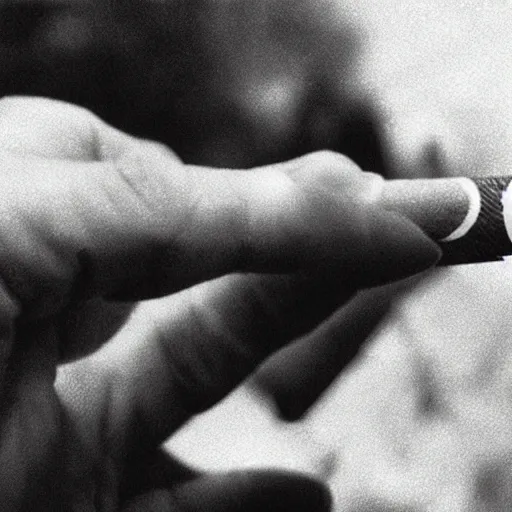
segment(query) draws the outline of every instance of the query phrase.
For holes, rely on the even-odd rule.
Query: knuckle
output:
[[[142,143],[136,141],[118,158],[111,162],[112,167],[121,185],[130,198],[135,201],[143,213],[156,221],[161,217],[168,218],[171,213],[178,213],[173,206],[184,195],[179,192],[186,187],[179,185],[186,181],[185,172],[181,164],[164,153],[159,147]]]
[[[374,203],[379,196],[382,186],[383,180],[381,176],[376,174],[362,171],[351,159],[344,155],[330,151],[319,151],[308,156],[306,161],[292,172],[290,176],[301,189],[309,195],[321,195],[326,201],[327,197],[337,198],[337,202],[351,202],[369,204]]]
[[[311,164],[314,164],[323,169],[331,169],[339,171],[342,170],[360,170],[359,166],[347,156],[343,154],[330,150],[319,150],[305,157],[310,159]]]
[[[111,162],[114,171],[121,182],[125,185],[131,196],[138,198],[144,205],[150,211],[158,190],[152,178],[154,171],[146,155],[143,154],[139,145],[136,144],[118,158]]]
[[[54,158],[87,159],[94,158],[95,152],[94,148],[97,139],[96,128],[98,121],[94,114],[84,108],[61,101],[47,98],[35,97],[12,96],[0,99],[0,134],[2,146],[14,152],[29,153],[39,156]]]
[[[0,115],[8,114],[14,111],[18,111],[21,109],[25,109],[29,106],[33,108],[42,102],[49,101],[42,98],[37,98],[21,96],[11,95],[13,96],[6,96],[0,99]]]
[[[307,155],[300,160],[298,165],[293,167],[291,171],[291,176],[300,181],[306,183],[324,184],[330,186],[341,181],[346,181],[354,178],[361,174],[360,168],[349,158],[345,155],[328,150],[322,150]]]
[[[95,117],[91,112],[82,107],[59,100],[49,98],[30,96],[16,96],[14,95],[5,97],[0,100],[0,118],[7,116],[20,118],[28,114],[32,116],[36,115],[60,121],[65,120],[73,120],[73,123],[82,122],[90,123]]]

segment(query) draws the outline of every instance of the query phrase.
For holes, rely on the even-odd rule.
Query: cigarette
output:
[[[458,178],[395,180],[386,181],[382,191],[381,204],[384,208],[396,211],[406,216],[418,225],[442,247],[443,256],[438,264],[447,265],[499,261],[512,254],[512,176],[506,177],[490,177],[473,179],[464,177]]]

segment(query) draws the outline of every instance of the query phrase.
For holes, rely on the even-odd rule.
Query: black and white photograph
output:
[[[508,0],[0,0],[0,512],[512,512],[512,2]]]

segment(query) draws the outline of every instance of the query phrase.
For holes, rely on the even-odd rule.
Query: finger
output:
[[[330,510],[331,500],[329,492],[325,486],[312,478],[304,475],[275,471],[247,471],[216,475],[209,475],[187,481],[170,489],[159,489],[133,500],[123,512],[258,512],[262,511],[281,512],[292,510],[298,512],[326,512]]]
[[[74,302],[64,309],[54,320],[58,330],[58,360],[60,364],[70,362],[85,356],[97,350],[113,336],[124,324],[135,307],[137,303],[105,300],[96,297],[90,300]]]
[[[170,489],[175,486],[200,477],[200,473],[196,470],[184,464],[177,458],[172,456],[160,447],[147,450],[141,449],[133,451],[125,462],[120,479],[120,485],[119,498],[122,503],[128,503],[138,496],[146,495],[156,489]]]
[[[83,429],[83,435],[100,441],[104,436],[112,442],[111,452],[121,457],[136,447],[158,445],[193,415],[203,411],[220,400],[258,367],[265,358],[288,342],[310,331],[351,296],[358,283],[337,280],[329,273],[323,277],[232,275],[193,288],[170,297],[140,304],[126,325],[104,349],[85,360],[80,361],[56,382],[62,399]],[[110,418],[107,431],[102,420],[107,413]],[[86,390],[90,401],[85,407],[82,401]]]
[[[46,159],[82,161],[100,161],[115,160],[138,143],[159,147],[164,151],[178,159],[170,150],[157,143],[142,140],[124,133],[108,125],[87,109],[61,101],[38,97],[9,96],[0,99],[0,147],[4,151],[23,156],[29,155]]]
[[[89,161],[96,160],[96,149],[94,145],[94,126],[86,110],[57,101],[30,97],[7,97],[0,100],[0,146],[2,150],[24,156],[29,155],[45,158],[64,159]]]
[[[211,170],[185,167],[159,149],[134,145],[132,153],[126,153],[114,163],[75,163],[12,158],[5,160],[0,182],[4,197],[1,208],[3,219],[0,271],[8,288],[23,305],[27,313],[50,314],[62,308],[64,303],[96,295],[133,299],[161,296],[223,274],[239,271],[275,272],[279,273],[325,267],[341,273],[359,271],[359,279],[365,276],[368,284],[403,277],[433,264],[439,257],[439,249],[414,225],[394,213],[369,207],[369,190],[373,190],[376,177],[346,169],[346,160],[327,153],[291,162],[286,169],[266,169],[252,172]]]
[[[271,353],[287,342],[306,332],[327,316],[352,293],[352,288],[342,286],[338,283],[288,276],[231,275],[184,291],[179,294],[139,304],[127,323],[102,350],[85,359],[59,369],[56,385],[62,403],[88,443],[104,447],[107,440],[112,457],[121,459],[136,449],[157,446],[193,415],[203,411],[221,399],[235,387]]]
[[[390,309],[393,292],[387,287],[361,292],[343,308],[339,310],[315,330],[292,345],[286,347],[269,359],[251,380],[251,384],[271,399],[282,419],[292,421],[300,419],[339,375],[342,370],[349,364]]]
[[[175,157],[170,150],[153,142],[141,140],[117,130],[103,122],[96,116],[86,109],[60,101],[47,98],[12,96],[0,99],[0,147],[5,151],[25,156],[29,155],[49,159],[81,161],[110,161],[120,157],[125,151],[130,151],[135,144],[160,149],[171,157]],[[111,337],[124,322],[132,308],[131,304],[108,301],[98,297],[89,300],[73,304],[59,317],[60,343],[60,361],[65,362],[81,357],[95,350]]]

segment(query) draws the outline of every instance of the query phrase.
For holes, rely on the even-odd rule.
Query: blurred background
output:
[[[268,1],[155,0],[114,2],[105,0],[1,0],[0,5],[0,94],[25,94],[51,96],[85,106],[119,128],[134,134],[159,140],[169,144],[187,162],[229,167],[247,167],[289,158],[319,148],[338,149],[353,157],[364,167],[379,168],[379,149],[368,123],[360,113],[356,116],[337,105],[330,87],[329,57],[334,49],[337,67],[350,59],[355,39],[348,33],[331,32],[308,12],[314,2]]]
[[[349,359],[358,355],[326,392],[315,411],[298,422],[287,422],[245,388],[174,439],[169,448],[192,463],[210,470],[271,465],[308,471],[328,481],[343,512],[499,512],[512,510],[512,325],[512,302],[507,284],[512,278],[512,267],[488,266],[437,273],[404,297],[363,295],[349,330],[345,316],[322,334],[336,355],[330,353],[330,368],[308,368],[304,378],[321,375],[326,388]],[[339,17],[332,26],[323,1],[303,0],[0,0],[0,95],[16,94],[49,96],[82,105],[123,131],[168,143],[187,163],[245,168],[286,159],[325,147],[347,154],[363,168],[387,174],[375,117],[350,99],[342,71],[349,69],[362,44],[361,35]],[[398,138],[408,152],[409,142],[436,126],[441,111],[441,137],[450,150],[461,148],[458,136],[476,126],[474,139],[457,154],[467,171],[470,158],[484,153],[482,141],[489,141],[488,167],[493,170],[509,162],[512,131],[506,117],[504,97],[510,98],[507,77],[509,46],[495,54],[496,42],[489,34],[505,41],[511,32],[501,11],[488,8],[505,2],[484,2],[483,15],[476,0],[366,2],[367,12],[354,1],[327,2],[342,10],[345,3],[378,31],[373,54],[367,52],[370,74],[361,74],[364,86],[397,94],[383,96],[397,116]],[[484,138],[477,122],[483,119],[502,130]],[[406,171],[423,170],[411,143],[415,164]],[[486,168],[481,158],[473,158],[477,171]],[[453,126],[443,118],[456,119]]]

